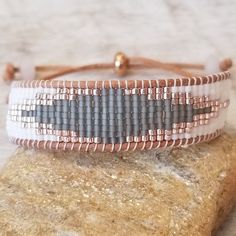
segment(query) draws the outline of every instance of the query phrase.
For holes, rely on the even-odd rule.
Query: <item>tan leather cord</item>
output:
[[[120,75],[124,75],[129,69],[143,69],[148,68],[159,69],[176,73],[184,76],[189,77],[193,76],[193,74],[185,69],[191,69],[204,70],[204,64],[198,64],[176,63],[164,63],[157,60],[147,58],[143,57],[132,57],[128,58],[122,53],[118,53],[120,59],[124,60],[125,64],[121,65],[124,68],[116,68],[115,60],[117,60],[117,57],[115,57],[114,63],[97,63],[74,67],[72,66],[49,65],[41,66],[35,66],[36,72],[43,73],[54,71],[50,74],[39,79],[42,80],[49,80],[57,78],[57,77],[73,73],[81,72],[85,71],[98,70],[112,69],[119,73],[121,71]],[[12,81],[15,77],[15,73],[20,72],[20,69],[16,67],[12,64],[7,64],[3,78],[7,81]],[[232,59],[226,59],[221,62],[219,66],[222,71],[228,70],[232,65]]]

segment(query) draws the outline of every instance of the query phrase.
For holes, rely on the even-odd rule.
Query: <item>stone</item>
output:
[[[1,235],[67,235],[73,236],[80,235],[162,235],[207,236],[212,234],[223,221],[233,205],[236,191],[236,140],[235,135],[225,134],[215,140],[208,143],[162,151],[153,150],[149,151],[118,154],[59,152],[53,152],[26,150],[19,148],[4,167],[0,175],[0,229]]]

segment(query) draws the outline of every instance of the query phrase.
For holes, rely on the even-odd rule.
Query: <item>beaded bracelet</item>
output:
[[[226,116],[226,111],[229,104],[230,75],[227,70],[232,66],[232,61],[227,59],[218,64],[214,64],[215,74],[199,76],[188,71],[188,69],[203,70],[209,70],[212,59],[206,66],[199,64],[164,63],[159,61],[140,57],[127,57],[122,53],[117,53],[113,63],[92,64],[78,67],[60,66],[43,66],[29,67],[25,66],[17,67],[11,64],[6,66],[5,80],[13,80],[9,100],[9,109],[7,119],[7,130],[11,142],[28,148],[73,150],[84,151],[108,151],[113,152],[133,150],[140,150],[173,146],[189,145],[210,140],[218,136],[223,129]],[[157,68],[183,75],[179,78],[136,80],[120,78],[115,77],[109,80],[60,80],[59,77],[86,70],[101,69],[113,69],[117,75],[123,76],[130,70],[143,69],[146,68]]]

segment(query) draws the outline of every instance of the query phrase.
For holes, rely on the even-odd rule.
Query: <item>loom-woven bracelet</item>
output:
[[[186,69],[207,69],[204,65],[172,63],[164,63],[150,59],[137,57],[128,59],[123,53],[117,53],[114,63],[95,64],[77,67],[55,66],[39,66],[35,68],[39,74],[35,80],[33,69],[18,68],[10,64],[6,68],[5,80],[14,80],[9,97],[9,108],[7,120],[7,130],[11,142],[30,148],[88,151],[107,151],[114,152],[141,149],[139,150],[174,146],[188,145],[210,140],[218,136],[221,132],[224,126],[227,108],[229,104],[230,75],[227,69],[231,67],[232,63],[229,59],[223,61],[217,66],[214,74],[199,76],[194,76]],[[110,80],[85,81],[75,80],[61,80],[57,77],[90,69],[105,69],[114,68],[118,75],[123,75],[130,69],[146,68],[147,67],[171,71],[183,75],[183,77],[164,79],[156,79],[134,80],[114,77]],[[21,75],[27,78],[22,81]]]

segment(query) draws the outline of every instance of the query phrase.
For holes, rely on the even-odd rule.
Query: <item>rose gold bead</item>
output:
[[[156,99],[156,95],[154,94],[148,94],[148,100],[152,100]]]
[[[205,113],[205,117],[206,119],[210,119],[211,116],[210,113]]]
[[[124,76],[127,72],[129,67],[129,60],[127,56],[123,53],[121,52],[117,52],[119,53],[116,53],[114,60],[114,70],[116,74],[120,76]]]
[[[164,99],[171,99],[171,94],[169,93],[164,93],[163,96]]]
[[[192,94],[188,92],[186,93],[185,94],[186,98],[192,98]]]
[[[132,95],[136,94],[140,94],[140,89],[138,88],[134,88],[131,90],[131,94],[134,94]]]
[[[134,142],[141,142],[142,141],[142,137],[138,136],[134,136]]]
[[[53,130],[49,129],[47,129],[47,134],[52,135],[54,134]]]
[[[212,106],[211,109],[212,112],[215,112],[216,108],[216,106]]]
[[[76,100],[77,99],[77,95],[69,95],[69,100]]]
[[[156,136],[157,140],[158,141],[163,141],[164,137],[163,135],[158,135]]]
[[[156,88],[156,93],[161,93],[162,95],[163,91],[163,88]]]
[[[78,95],[84,95],[84,90],[80,88],[79,87],[77,91]]]
[[[55,94],[53,97],[54,100],[60,100],[60,94]],[[37,101],[38,101],[38,100],[37,99]],[[39,99],[39,101],[40,101],[40,100]]]
[[[210,97],[208,96],[204,96],[204,100],[205,102],[209,102],[210,101]]]
[[[199,117],[200,121],[201,120],[205,119],[205,114],[200,114]]]
[[[78,137],[79,144],[80,143],[84,143],[85,142],[85,138],[83,137]]]
[[[101,92],[99,89],[94,89],[93,88],[92,93],[94,96],[99,96]]]
[[[55,135],[60,136],[62,135],[62,131],[60,130],[55,130]]]
[[[160,100],[163,98],[163,94],[159,93],[158,92],[155,96],[155,99]]]
[[[179,130],[180,129],[172,129],[172,134],[178,134]]]
[[[148,130],[148,134],[151,135],[156,135],[157,133],[157,131],[155,130]]]
[[[178,123],[173,123],[172,126],[173,129],[179,129],[180,128],[180,124]]]
[[[220,109],[220,107],[218,106],[217,107],[216,105],[215,110],[217,113]]]
[[[157,134],[160,135],[164,134],[164,130],[162,129],[157,129]]]
[[[200,125],[204,125],[205,124],[205,120],[200,120],[199,123]]]
[[[149,136],[147,135],[143,136],[141,138],[142,141],[148,141],[149,140]]]
[[[164,87],[163,89],[164,93],[171,93],[171,88],[169,87]]]
[[[194,115],[193,118],[194,122],[195,121],[199,120],[199,115]]]
[[[204,125],[205,125],[209,124],[209,120],[205,119],[204,121]]]
[[[151,94],[155,94],[156,93],[156,89],[154,88],[148,88],[148,93]]]
[[[191,133],[191,130],[193,129],[189,128],[185,128],[185,132],[187,133]]]
[[[191,98],[186,98],[186,104],[193,104],[193,99]]]
[[[141,88],[140,90],[140,94],[147,94],[148,93],[147,90],[148,92],[147,88]]]
[[[93,138],[90,138],[86,137],[85,140],[86,143],[93,143]]]
[[[62,136],[66,136],[65,137],[69,136],[70,132],[69,134],[69,131],[67,131],[63,130],[62,132]]]
[[[78,137],[71,137],[71,142],[75,143],[78,142]]]
[[[129,89],[125,89],[124,91],[125,95],[131,95],[131,90]]]
[[[186,98],[184,97],[180,97],[179,100],[179,104],[186,104]]]
[[[101,143],[101,138],[99,137],[95,137],[94,139],[94,143]]]
[[[218,100],[216,100],[215,103],[216,106],[219,106],[220,105],[220,101]]]
[[[77,90],[73,88],[70,88],[69,92],[71,95],[76,94],[77,94]]]
[[[200,103],[199,102],[199,97],[193,97],[193,100],[194,104]]]
[[[172,130],[166,130],[164,131],[165,135],[171,135],[172,134]]]
[[[61,139],[64,143],[65,141],[66,143],[71,141],[71,138],[69,137],[63,137],[65,136],[61,137]]]
[[[179,93],[175,92],[173,92],[172,91],[171,96],[173,99],[178,99],[179,97]]]
[[[180,128],[185,128],[186,127],[186,123],[184,122],[180,122],[182,123],[178,123],[180,124]]]
[[[172,98],[171,100],[171,104],[174,105],[180,104],[179,103],[179,99],[177,98]]]
[[[149,140],[152,141],[156,141],[156,136],[149,136]]]
[[[77,137],[78,135],[78,133],[74,131],[70,131],[70,136],[73,137]]]
[[[131,136],[127,136],[126,138],[126,142],[133,142],[134,138]]]
[[[186,125],[187,128],[193,128],[193,122],[187,122]]]
[[[199,109],[199,104],[193,104],[193,109]]]
[[[208,101],[205,102],[205,107],[210,107],[211,105],[212,104]]]
[[[193,124],[194,127],[198,127],[199,125],[199,121],[197,120],[198,121],[194,121]]]
[[[186,128],[180,128],[179,130],[179,134],[180,134],[184,133],[185,129]]]
[[[199,103],[205,102],[204,101],[204,97],[199,97],[198,100],[199,98]]]
[[[172,137],[171,135],[165,135],[164,138],[164,140],[169,141],[173,138]]]

